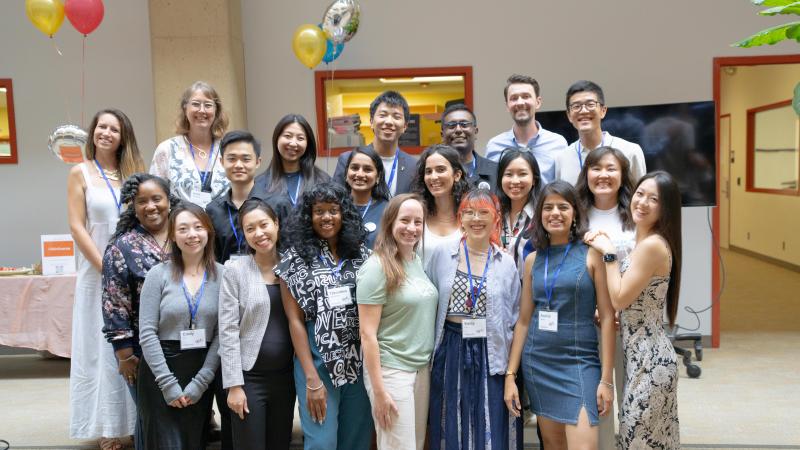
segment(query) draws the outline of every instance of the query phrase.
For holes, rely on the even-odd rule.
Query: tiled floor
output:
[[[706,349],[702,365],[703,375],[698,379],[689,379],[682,370],[679,385],[679,413],[681,424],[681,438],[685,448],[761,448],[800,449],[800,324],[800,274],[737,253],[723,252],[728,284],[721,300],[722,347],[718,349]],[[92,442],[73,441],[68,438],[68,362],[63,360],[47,360],[34,355],[0,356],[0,438],[11,443],[12,449],[31,448],[65,449],[70,448],[91,448]],[[526,442],[532,442],[535,432],[526,429]]]

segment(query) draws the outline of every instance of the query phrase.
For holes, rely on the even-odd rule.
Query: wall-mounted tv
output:
[[[642,146],[648,171],[663,170],[673,175],[680,186],[683,206],[716,206],[715,111],[713,101],[619,107],[609,108],[602,124],[602,130]],[[536,112],[536,118],[545,129],[561,134],[571,143],[577,139],[577,132],[567,119],[564,111]]]

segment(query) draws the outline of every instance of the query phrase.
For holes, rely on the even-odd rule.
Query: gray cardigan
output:
[[[266,286],[253,255],[226,262],[221,285],[219,301],[219,329],[220,339],[219,354],[221,359],[223,388],[244,385],[243,371],[251,370],[256,361],[270,317],[270,298]]]
[[[195,318],[197,329],[206,329],[206,339],[211,341],[203,366],[188,384],[182,388],[167,364],[160,344],[160,340],[180,340],[180,332],[189,329],[190,315],[181,282],[172,279],[172,262],[164,262],[153,267],[147,274],[141,291],[139,320],[140,342],[144,358],[153,373],[166,402],[169,403],[184,395],[197,402],[213,380],[219,366],[217,320],[220,277],[224,267],[216,262],[217,279],[209,277]]]

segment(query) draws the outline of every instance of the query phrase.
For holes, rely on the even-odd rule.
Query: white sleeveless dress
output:
[[[103,325],[101,292],[101,275],[82,254],[78,253],[78,268],[73,311],[70,380],[70,437],[76,439],[96,439],[102,437],[117,437],[133,435],[136,417],[136,408],[126,384],[118,371],[118,367],[111,344],[106,341],[101,331]],[[119,218],[117,207],[107,186],[94,186],[87,164],[92,162],[83,162],[80,166],[86,185],[85,196],[87,220],[87,229],[100,253],[104,252]],[[115,194],[119,200],[119,188],[114,188]]]

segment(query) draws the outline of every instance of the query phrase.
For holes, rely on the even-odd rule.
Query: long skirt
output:
[[[441,342],[434,355],[431,377],[429,426],[430,450],[461,450],[484,449],[493,450],[522,449],[522,419],[511,416],[504,402],[504,391],[505,375],[489,375],[489,369],[486,338],[462,338],[461,324],[446,321]]]

